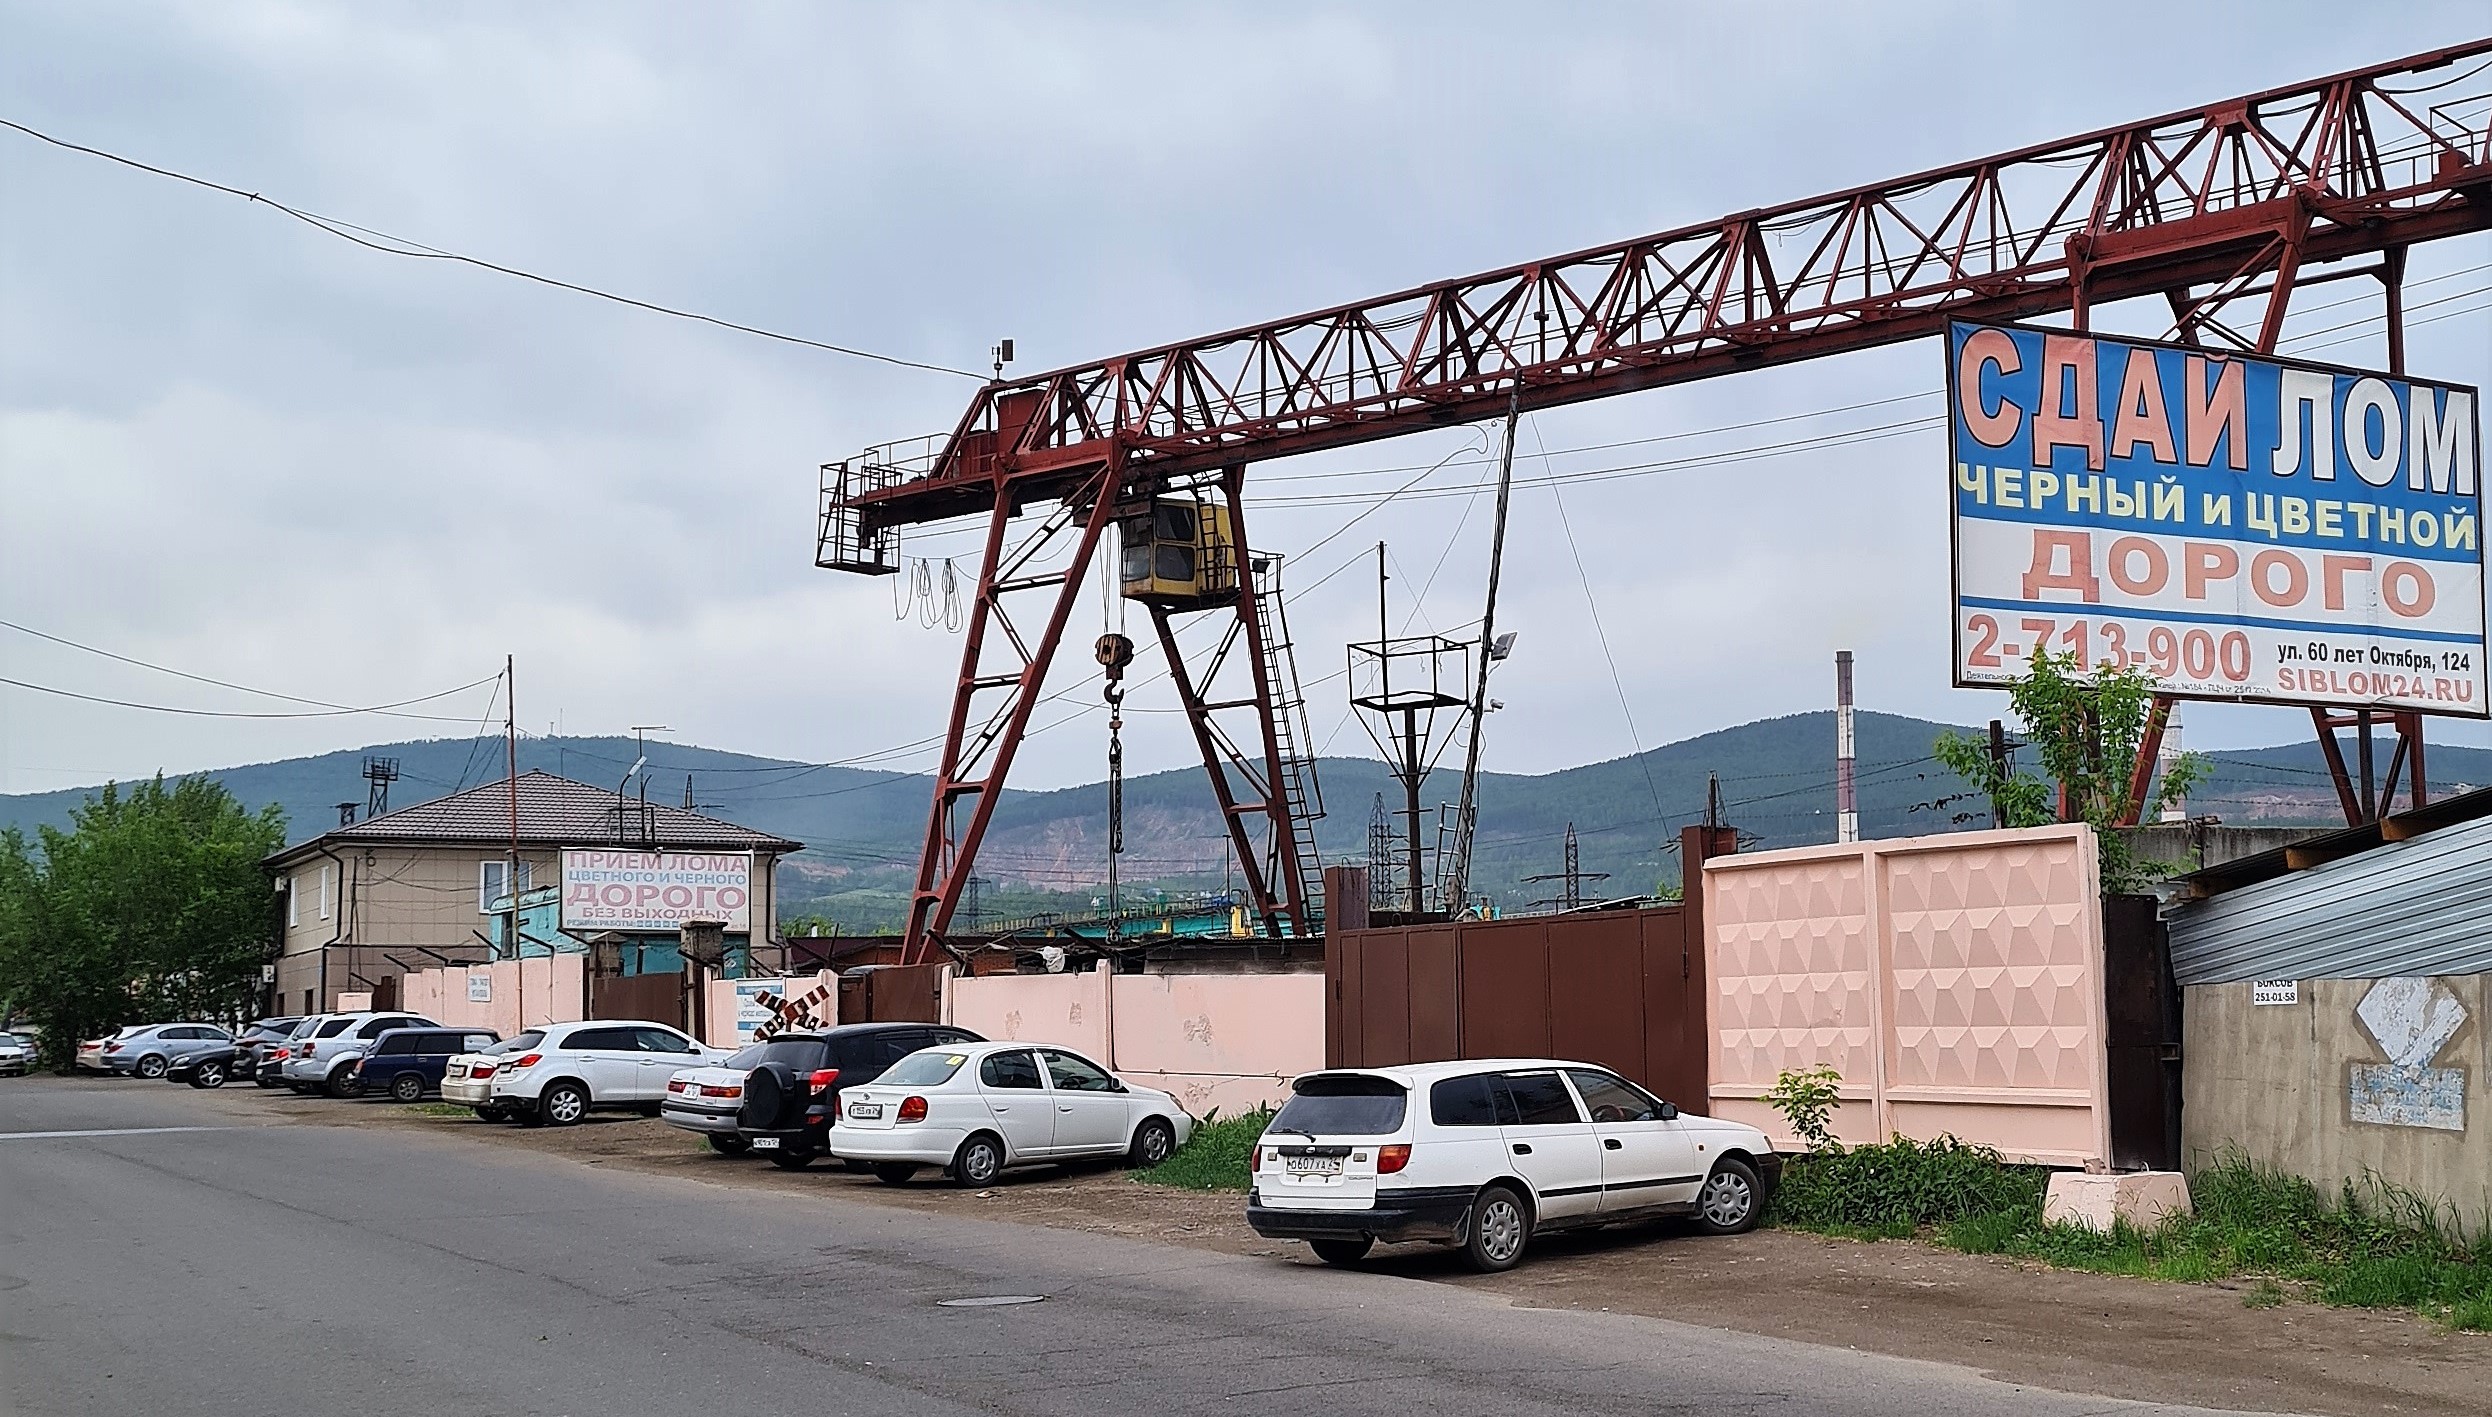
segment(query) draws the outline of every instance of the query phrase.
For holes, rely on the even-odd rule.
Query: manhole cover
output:
[[[1011,1306],[1042,1302],[1046,1296],[1040,1295],[993,1295],[956,1298],[939,1301],[937,1306],[967,1308]]]

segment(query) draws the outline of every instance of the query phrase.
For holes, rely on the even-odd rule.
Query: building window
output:
[[[509,894],[505,884],[505,877],[508,861],[500,859],[480,861],[478,906],[480,913],[491,914],[497,911],[496,903]],[[518,864],[519,892],[523,894],[532,889],[532,864],[523,859]]]
[[[319,878],[318,917],[324,921],[331,917],[331,901],[332,867],[324,865],[321,869]]]
[[[298,896],[294,878],[290,873],[285,881],[287,923],[290,928],[299,924],[298,907]]]

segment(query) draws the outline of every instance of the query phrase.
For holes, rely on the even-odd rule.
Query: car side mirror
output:
[[[1659,1113],[1660,1119],[1666,1121],[1677,1120],[1680,1114],[1678,1108],[1673,1104],[1665,1101],[1661,1103]]]
[[[1116,1079],[1111,1079],[1111,1091],[1118,1093],[1126,1093],[1130,1091],[1127,1085],[1120,1080]]]

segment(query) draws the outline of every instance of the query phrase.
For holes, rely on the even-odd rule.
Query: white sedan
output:
[[[827,1149],[837,1157],[871,1164],[878,1179],[899,1185],[925,1167],[942,1167],[957,1184],[982,1187],[1008,1167],[1073,1159],[1123,1156],[1139,1167],[1161,1162],[1191,1136],[1195,1121],[1169,1093],[1125,1083],[1086,1058],[1062,1048],[1006,1042],[931,1047],[908,1055],[870,1084],[843,1090]]]

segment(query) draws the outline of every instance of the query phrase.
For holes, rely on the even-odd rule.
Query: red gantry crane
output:
[[[1949,320],[2000,321],[2066,312],[2083,329],[2098,306],[2142,296],[2169,300],[2172,339],[2272,353],[2292,294],[2324,280],[2376,279],[2384,292],[2389,370],[2404,373],[2403,280],[2407,247],[2492,226],[2492,37],[1937,170],[983,387],[950,435],[880,447],[824,469],[818,565],[871,575],[896,572],[898,528],[983,516],[983,550],[906,930],[904,959],[915,963],[944,940],[1093,556],[1111,522],[1120,523],[1127,597],[1147,603],[1244,873],[1248,910],[1271,934],[1310,932],[1314,889],[1306,753],[1271,558],[1250,550],[1241,489],[1250,463],[1942,334]],[[2353,719],[2312,710],[2349,821],[2382,810],[2403,764],[2418,805],[2424,797],[2420,717],[2399,713],[2387,795],[2365,804],[2352,787],[2334,731]],[[1230,617],[1216,650],[1191,665],[1180,652],[1171,618],[1200,611]],[[2131,802],[2141,798],[2170,704],[2159,699]]]

